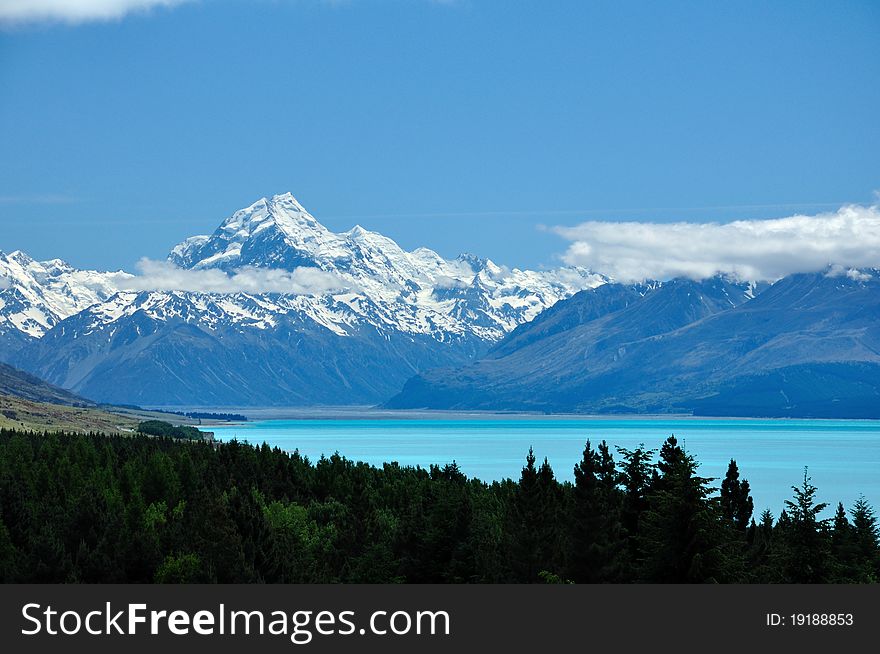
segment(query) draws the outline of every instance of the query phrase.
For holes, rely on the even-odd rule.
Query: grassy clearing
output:
[[[133,431],[139,421],[135,416],[112,413],[103,409],[73,407],[54,404],[34,402],[10,396],[0,395],[0,428],[31,430],[60,430],[78,432],[100,431],[107,433],[123,433]]]

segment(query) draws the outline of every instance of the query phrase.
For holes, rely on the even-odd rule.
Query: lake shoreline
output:
[[[386,409],[373,406],[351,405],[318,405],[305,407],[209,407],[175,406],[151,407],[150,411],[182,412],[235,413],[246,416],[249,422],[311,420],[520,420],[550,421],[567,420],[602,421],[628,420],[723,421],[817,421],[830,422],[839,421],[872,423],[880,420],[865,418],[764,417],[758,416],[700,416],[684,413],[643,414],[639,413],[614,414],[555,413],[503,411],[471,411],[416,409]],[[201,426],[228,426],[249,424],[244,422],[208,420],[202,419]]]

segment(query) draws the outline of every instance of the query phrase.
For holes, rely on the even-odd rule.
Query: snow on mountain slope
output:
[[[58,259],[40,262],[34,260],[23,252],[17,251],[8,254],[0,252],[0,334],[18,332],[32,338],[42,337],[46,331],[62,320],[111,297],[130,275],[120,272],[101,272],[86,270],[78,270]]]
[[[202,324],[236,323],[236,315],[249,315],[243,304],[258,304],[266,314],[298,312],[338,334],[346,334],[350,325],[370,324],[381,331],[392,330],[405,333],[429,335],[441,341],[453,335],[468,333],[487,341],[495,341],[561,299],[608,280],[583,268],[566,268],[548,271],[509,270],[469,254],[448,261],[430,249],[420,248],[408,253],[390,238],[358,226],[337,235],[320,224],[290,193],[261,199],[227,218],[212,235],[194,236],[174,247],[167,260],[176,266],[193,271],[217,269],[229,273],[250,268],[294,270],[311,267],[337,276],[350,291],[309,296],[235,294],[225,300],[224,318],[206,318]],[[271,320],[253,321],[242,317],[241,324],[271,326]],[[142,295],[124,296],[134,302],[144,300]]]
[[[191,237],[173,248],[167,260],[181,269],[196,271],[218,270],[229,274],[254,268],[286,271],[317,269],[340,278],[346,291],[308,295],[289,293],[195,293],[190,289],[147,293],[128,290],[135,276],[122,272],[109,273],[77,270],[62,261],[37,262],[21,252],[0,255],[0,333],[14,332],[38,339],[59,322],[91,307],[92,323],[108,324],[139,311],[159,320],[180,317],[209,329],[232,325],[271,330],[276,315],[298,315],[343,336],[354,327],[368,325],[383,331],[428,335],[440,341],[466,333],[486,341],[496,341],[559,300],[606,282],[605,278],[580,267],[545,271],[510,270],[470,254],[449,261],[426,247],[407,252],[391,239],[358,226],[338,235],[323,226],[289,193],[258,201],[227,218],[212,235]]]
[[[64,387],[100,401],[200,405],[234,404],[269,405],[374,403],[389,398],[413,375],[425,369],[470,362],[511,330],[578,291],[606,283],[606,278],[581,268],[535,271],[509,269],[469,254],[449,261],[426,247],[407,252],[391,239],[358,226],[339,234],[326,229],[288,193],[261,200],[227,218],[212,235],[191,237],[171,250],[167,262],[145,262],[138,276],[77,271],[60,262],[36,263],[20,254],[3,258],[1,290],[0,323],[0,358]]]
[[[274,196],[271,200],[263,198],[246,208],[237,211],[222,223],[212,236],[193,236],[172,249],[169,260],[181,267],[194,269],[217,268],[228,270],[249,266],[268,268],[292,269],[297,266],[307,264],[314,258],[329,259],[346,256],[345,238],[329,231],[313,217],[289,194]]]

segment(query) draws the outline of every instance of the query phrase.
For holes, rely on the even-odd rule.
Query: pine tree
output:
[[[736,461],[731,458],[725,478],[721,483],[720,500],[723,517],[739,532],[745,532],[751,520],[754,506],[750,491],[750,486],[747,480],[740,480],[740,475]]]
[[[645,449],[644,444],[640,444],[638,448],[632,450],[616,448],[622,459],[620,479],[623,493],[621,504],[620,520],[626,545],[624,565],[630,571],[628,580],[633,580],[632,572],[639,557],[638,542],[642,518],[648,507],[648,491],[656,470],[650,461],[656,451]]]
[[[794,500],[785,500],[787,524],[783,526],[784,549],[781,553],[781,571],[784,581],[791,583],[828,583],[831,579],[831,546],[827,521],[818,517],[828,507],[827,503],[816,503],[817,489],[812,482],[805,467],[802,486],[792,486]],[[781,515],[780,523],[784,522]]]
[[[539,579],[538,574],[542,569],[540,560],[542,545],[539,530],[535,528],[541,521],[541,498],[538,477],[538,471],[535,465],[536,458],[531,446],[514,497],[511,520],[511,564],[517,581],[535,584]]]
[[[602,490],[610,495],[614,495],[618,494],[618,488],[620,481],[620,475],[616,468],[614,460],[607,442],[603,440],[598,447],[598,479]]]
[[[875,512],[864,496],[860,496],[854,505],[851,511],[853,540],[859,563],[859,574],[855,580],[861,583],[877,583],[880,578],[880,530]]]
[[[657,467],[659,475],[648,497],[649,507],[645,514],[644,525],[639,539],[642,579],[649,582],[668,583],[720,582],[729,581],[732,574],[730,562],[724,550],[725,540],[717,503],[709,499],[708,479],[697,476],[697,462],[681,448],[673,435],[662,446]]]
[[[660,476],[662,486],[663,480],[669,478],[671,474],[680,470],[681,466],[685,466],[692,462],[681,446],[678,445],[678,441],[674,434],[668,437],[662,444],[656,468]]]
[[[538,550],[539,572],[544,571],[557,576],[563,572],[565,556],[565,535],[562,528],[563,500],[562,488],[557,480],[546,456],[538,471],[537,479],[539,510],[534,522],[534,528],[538,537]]]
[[[587,440],[582,459],[574,468],[573,508],[570,529],[570,578],[579,583],[594,583],[616,580],[622,546],[620,519],[620,494],[616,484],[617,474],[607,444],[603,441],[596,452]]]
[[[749,571],[748,578],[759,583],[768,583],[776,580],[772,570],[771,553],[773,545],[774,523],[772,514],[769,509],[763,511],[757,523],[753,520],[747,532],[747,541],[748,545],[747,556],[747,567]]]
[[[831,548],[834,558],[834,573],[835,581],[845,583],[852,583],[858,577],[857,566],[857,556],[853,534],[853,529],[848,520],[846,511],[843,504],[839,502],[832,522],[831,533]]]
[[[845,508],[842,502],[839,502],[837,506],[833,522],[832,533],[832,537],[841,535],[847,532],[850,526]]]

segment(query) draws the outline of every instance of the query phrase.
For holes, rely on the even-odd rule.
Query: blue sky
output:
[[[40,258],[63,257],[80,266],[131,269],[140,257],[162,258],[175,243],[192,234],[210,232],[231,212],[265,195],[290,191],[329,228],[342,231],[357,223],[389,235],[405,247],[429,246],[448,256],[470,250],[512,266],[556,265],[569,244],[558,233],[538,226],[574,226],[585,221],[721,221],[834,211],[843,203],[874,203],[880,179],[880,8],[878,2],[543,2],[392,0],[200,0],[109,20],[0,22],[0,250],[23,249]]]

